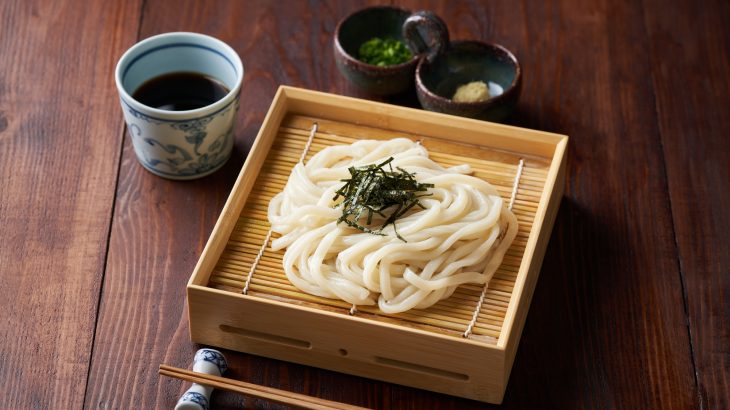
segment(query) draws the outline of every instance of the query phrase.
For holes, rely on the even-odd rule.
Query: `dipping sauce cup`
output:
[[[234,125],[244,73],[243,65],[239,56],[231,47],[219,40],[203,34],[184,32],[173,32],[154,36],[141,41],[124,53],[116,66],[115,77],[124,116],[137,158],[144,168],[159,176],[171,179],[195,179],[211,174],[224,165],[232,151],[234,135]],[[151,80],[177,73],[199,75],[212,80],[228,91],[223,97],[207,105],[192,109],[176,110],[150,106],[133,97],[136,91]]]

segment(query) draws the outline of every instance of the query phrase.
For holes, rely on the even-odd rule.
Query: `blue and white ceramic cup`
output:
[[[146,169],[159,176],[172,179],[193,179],[205,176],[219,169],[230,156],[233,145],[235,120],[244,71],[241,59],[233,49],[222,41],[203,34],[183,32],[173,32],[150,37],[132,46],[121,58],[116,66],[115,77],[124,116],[137,158]],[[191,72],[214,78],[231,90],[221,99],[205,107],[184,111],[170,111],[147,106],[134,99],[131,95],[145,82],[158,76],[177,72]]]

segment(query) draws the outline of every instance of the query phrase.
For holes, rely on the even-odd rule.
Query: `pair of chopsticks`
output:
[[[159,375],[171,377],[219,389],[242,394],[253,397],[262,398],[274,402],[294,406],[300,408],[318,410],[364,410],[365,408],[327,400],[305,395],[226,378],[187,370],[161,364],[159,368]]]

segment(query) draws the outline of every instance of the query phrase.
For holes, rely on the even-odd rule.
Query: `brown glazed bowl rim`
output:
[[[451,49],[464,44],[474,44],[485,49],[496,50],[506,55],[513,64],[515,68],[515,77],[509,86],[504,90],[502,94],[495,96],[483,101],[471,102],[456,102],[449,98],[444,97],[433,92],[424,84],[421,78],[421,69],[424,64],[429,64],[426,59],[422,59],[417,66],[415,76],[417,90],[427,95],[431,98],[437,101],[454,106],[471,107],[486,107],[497,104],[501,101],[507,99],[511,94],[515,92],[521,82],[522,72],[519,62],[514,54],[505,47],[499,44],[475,40],[457,40],[450,42],[449,47],[443,54],[451,53]]]
[[[403,12],[410,14],[413,13],[410,10],[398,7],[384,5],[382,6],[375,6],[363,8],[355,11],[340,20],[336,27],[334,35],[335,46],[337,50],[346,60],[364,68],[385,72],[395,72],[405,68],[411,65],[416,65],[420,59],[421,55],[416,54],[409,50],[413,55],[412,59],[403,63],[385,66],[380,66],[366,63],[350,55],[342,46],[339,39],[341,28],[344,23],[358,14],[368,11],[379,9],[388,10],[393,10]]]

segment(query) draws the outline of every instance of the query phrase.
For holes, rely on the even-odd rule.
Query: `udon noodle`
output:
[[[451,295],[459,285],[467,283],[484,284],[491,279],[517,232],[517,219],[506,207],[496,189],[484,180],[468,175],[472,171],[468,165],[444,168],[429,158],[428,151],[420,144],[404,138],[385,141],[362,140],[349,145],[330,146],[317,153],[305,164],[296,164],[283,191],[269,202],[268,217],[273,232],[281,234],[270,246],[275,250],[286,249],[283,259],[284,270],[291,283],[303,292],[327,298],[337,298],[354,305],[376,305],[385,313],[403,312],[413,308],[426,308]],[[434,184],[420,200],[422,207],[416,207],[395,222],[403,241],[396,236],[393,225],[386,226],[380,236],[360,231],[337,221],[343,211],[336,206],[335,193],[349,176],[348,167],[359,167],[382,162],[393,156],[392,166],[414,174],[419,183]],[[377,216],[370,224],[378,227],[384,220]]]

